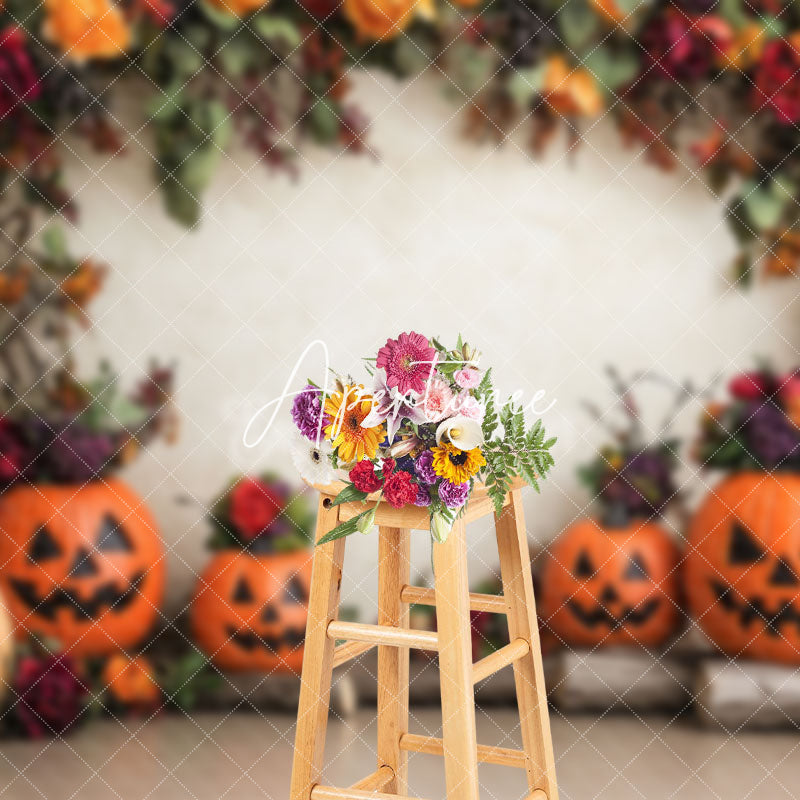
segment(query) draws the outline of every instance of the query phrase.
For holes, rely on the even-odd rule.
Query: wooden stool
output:
[[[526,769],[529,792],[526,800],[557,800],[557,787],[528,549],[519,482],[505,498],[503,513],[495,521],[504,596],[470,594],[468,587],[465,523],[495,513],[483,485],[476,485],[465,513],[456,523],[446,543],[433,545],[435,590],[410,586],[410,530],[429,530],[428,509],[409,506],[398,510],[381,501],[375,514],[379,532],[379,608],[377,625],[337,621],[345,537],[320,546],[315,549],[290,795],[290,800],[412,800],[407,797],[407,751],[437,754],[444,756],[447,800],[479,800],[478,761]],[[346,790],[320,785],[333,668],[378,645],[377,770]],[[477,745],[473,685],[513,663],[524,750]],[[438,652],[442,701],[443,739],[411,734],[408,730],[409,650],[413,647]],[[470,610],[507,614],[510,643],[480,661],[472,663]],[[316,539],[366,509],[361,503],[331,504],[344,484],[315,487],[321,492]],[[409,630],[409,605],[415,603],[437,607],[437,632]]]

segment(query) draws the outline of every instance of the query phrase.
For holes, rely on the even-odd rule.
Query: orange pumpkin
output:
[[[550,631],[564,644],[580,646],[631,644],[653,646],[663,643],[676,631],[680,618],[678,602],[679,583],[677,573],[679,554],[675,544],[660,526],[655,523],[635,520],[622,527],[604,527],[594,520],[586,519],[571,526],[552,543],[541,574],[539,612],[542,628]]]
[[[302,666],[303,648],[311,574],[311,554],[304,550],[284,553],[257,555],[238,550],[222,550],[214,556],[200,577],[190,611],[190,626],[194,640],[219,668],[234,671],[299,672]]]
[[[0,496],[0,587],[13,617],[17,634],[21,639],[31,633],[54,638],[67,650],[77,656],[94,656],[131,648],[144,639],[154,624],[163,597],[165,581],[164,549],[154,521],[143,501],[120,481],[110,480],[79,485],[38,485],[17,487]]]
[[[102,673],[103,684],[112,699],[123,706],[141,709],[151,709],[156,707],[161,699],[161,690],[156,682],[154,669],[148,659],[142,655],[132,658],[122,653],[114,653],[106,660]]]
[[[749,472],[734,475],[726,479],[709,494],[690,524],[688,535],[689,548],[685,572],[687,597],[690,610],[710,639],[722,650],[732,656],[746,656],[800,665],[800,475]]]

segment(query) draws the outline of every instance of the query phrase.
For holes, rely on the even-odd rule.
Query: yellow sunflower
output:
[[[478,447],[465,451],[460,449],[449,443],[443,443],[442,446],[432,447],[433,459],[432,466],[435,473],[439,476],[448,480],[453,483],[462,483],[467,481],[481,469],[486,463],[481,451]]]
[[[374,458],[378,446],[385,436],[385,427],[383,423],[375,427],[365,428],[360,425],[373,408],[373,396],[363,394],[364,386],[345,386],[343,392],[336,392],[326,398],[324,413],[331,419],[324,430],[334,449],[338,449],[339,462],[345,463],[360,460],[364,457]]]

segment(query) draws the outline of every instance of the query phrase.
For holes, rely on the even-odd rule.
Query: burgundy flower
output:
[[[231,490],[230,515],[231,521],[241,535],[245,540],[250,541],[263,534],[266,530],[275,520],[284,507],[284,500],[266,484],[261,481],[251,478],[244,478]]]
[[[0,419],[0,485],[8,484],[15,480],[26,465],[26,449],[22,441],[17,427],[7,419]]]
[[[66,655],[41,657],[35,656],[23,657],[20,661],[12,685],[17,698],[13,705],[13,714],[23,733],[32,738],[62,734],[77,722],[82,713],[87,689],[80,679],[73,659]]]
[[[800,55],[793,44],[783,39],[775,39],[765,46],[761,60],[756,69],[754,76],[755,86],[753,90],[752,101],[755,108],[760,109],[766,106],[771,109],[778,121],[783,124],[794,124],[800,121],[800,83],[797,79],[797,74],[800,69]]]
[[[15,26],[10,26],[0,31],[0,118],[5,117],[20,107],[37,99],[41,92],[41,85],[32,60],[26,48],[26,37],[23,30]]]
[[[669,9],[662,15],[653,19],[643,32],[642,39],[653,70],[676,80],[689,81],[710,75],[714,70],[714,64],[726,50],[732,40],[732,31],[726,22],[719,17],[707,16],[692,19],[674,9]]]

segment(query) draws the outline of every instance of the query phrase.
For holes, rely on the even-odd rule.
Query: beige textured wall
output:
[[[77,251],[94,251],[113,266],[113,276],[92,309],[96,325],[80,341],[80,361],[88,366],[102,353],[131,381],[153,353],[179,362],[178,400],[184,427],[178,446],[159,445],[126,472],[129,479],[151,501],[170,549],[171,603],[179,603],[205,559],[203,507],[234,472],[266,465],[292,471],[287,455],[288,413],[259,450],[247,451],[239,443],[245,422],[254,409],[279,393],[291,365],[311,338],[326,339],[335,366],[358,372],[360,356],[374,353],[387,336],[409,328],[452,339],[459,331],[483,348],[485,365],[496,365],[502,389],[545,390],[558,401],[545,420],[559,438],[557,467],[541,498],[527,497],[530,535],[544,542],[583,510],[587,499],[573,473],[600,434],[578,403],[587,396],[608,407],[611,398],[601,369],[609,361],[628,371],[652,365],[668,375],[706,380],[714,373],[748,365],[755,354],[772,355],[784,366],[796,360],[795,283],[760,286],[745,294],[729,287],[724,276],[735,250],[717,202],[685,172],[661,175],[621,148],[611,127],[601,122],[578,152],[568,157],[557,144],[544,161],[534,162],[523,153],[522,137],[499,148],[467,143],[459,135],[463,122],[432,79],[403,85],[377,74],[357,78],[354,93],[375,122],[370,137],[379,159],[307,150],[298,161],[299,181],[254,166],[252,153],[236,152],[218,170],[201,228],[190,234],[166,219],[152,190],[146,137],[111,164],[84,153],[87,162],[72,169],[71,181],[81,188],[82,221],[73,238]],[[375,536],[351,545],[345,597],[368,615],[373,607]],[[475,576],[494,566],[494,549],[485,529],[473,531]],[[428,573],[428,553],[421,538],[416,553],[421,573]],[[303,374],[320,374],[321,365],[309,365]],[[122,114],[130,128],[136,115]]]

